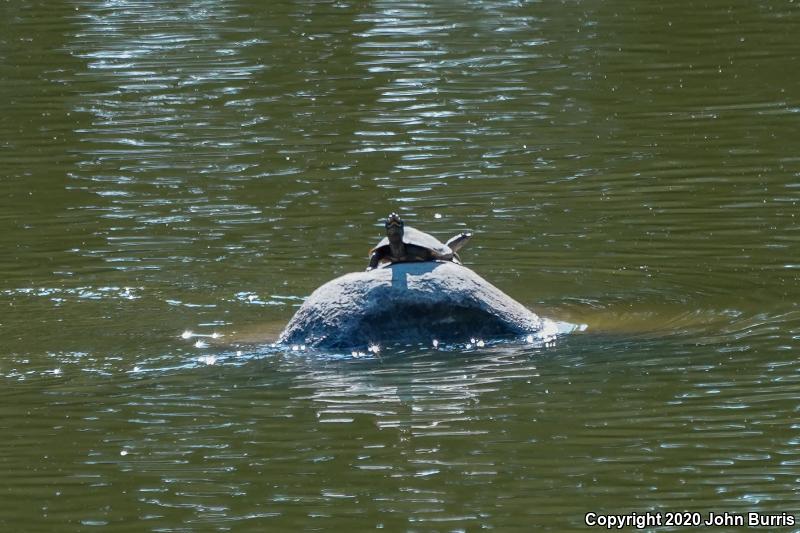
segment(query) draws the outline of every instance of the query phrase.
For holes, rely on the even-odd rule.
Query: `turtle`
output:
[[[370,252],[370,259],[367,271],[374,269],[382,262],[396,263],[422,261],[447,261],[460,262],[456,252],[461,249],[473,235],[469,232],[463,232],[453,237],[443,244],[433,236],[405,225],[403,221],[397,213],[392,213],[386,219],[385,226],[387,235]]]

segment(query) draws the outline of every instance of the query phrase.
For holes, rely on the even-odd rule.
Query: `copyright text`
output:
[[[754,512],[741,513],[721,512],[653,512],[621,514],[608,514],[592,512],[587,512],[584,517],[585,526],[609,529],[617,529],[630,528],[643,529],[656,526],[677,527],[705,527],[712,526],[728,527],[732,526],[767,527],[795,526],[796,522],[795,516],[789,513],[769,514]]]

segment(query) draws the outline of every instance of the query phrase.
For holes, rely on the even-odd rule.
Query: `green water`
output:
[[[583,530],[586,512],[696,511],[800,515],[800,154],[800,6],[793,1],[527,2],[284,1],[12,0],[0,3],[0,524],[4,531],[267,531],[306,530],[475,531]],[[589,325],[549,346],[515,343],[451,351],[399,346],[365,359],[295,352],[268,345],[305,296],[334,276],[364,268],[388,211],[443,239],[468,228],[476,235],[461,255],[468,266],[541,315]]]

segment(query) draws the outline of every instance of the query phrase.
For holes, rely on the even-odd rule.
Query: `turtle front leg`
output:
[[[371,254],[369,263],[367,268],[366,271],[370,271],[376,268],[377,268],[378,265],[381,258],[381,254],[377,251]]]

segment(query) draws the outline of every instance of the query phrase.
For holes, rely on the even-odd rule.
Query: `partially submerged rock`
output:
[[[370,345],[400,342],[412,343],[451,342],[467,342],[471,338],[489,339],[498,337],[536,335],[544,329],[556,329],[553,322],[542,319],[468,268],[452,262],[411,262],[395,264],[370,271],[346,274],[321,286],[308,297],[281,334],[279,342],[333,350],[363,349]]]

